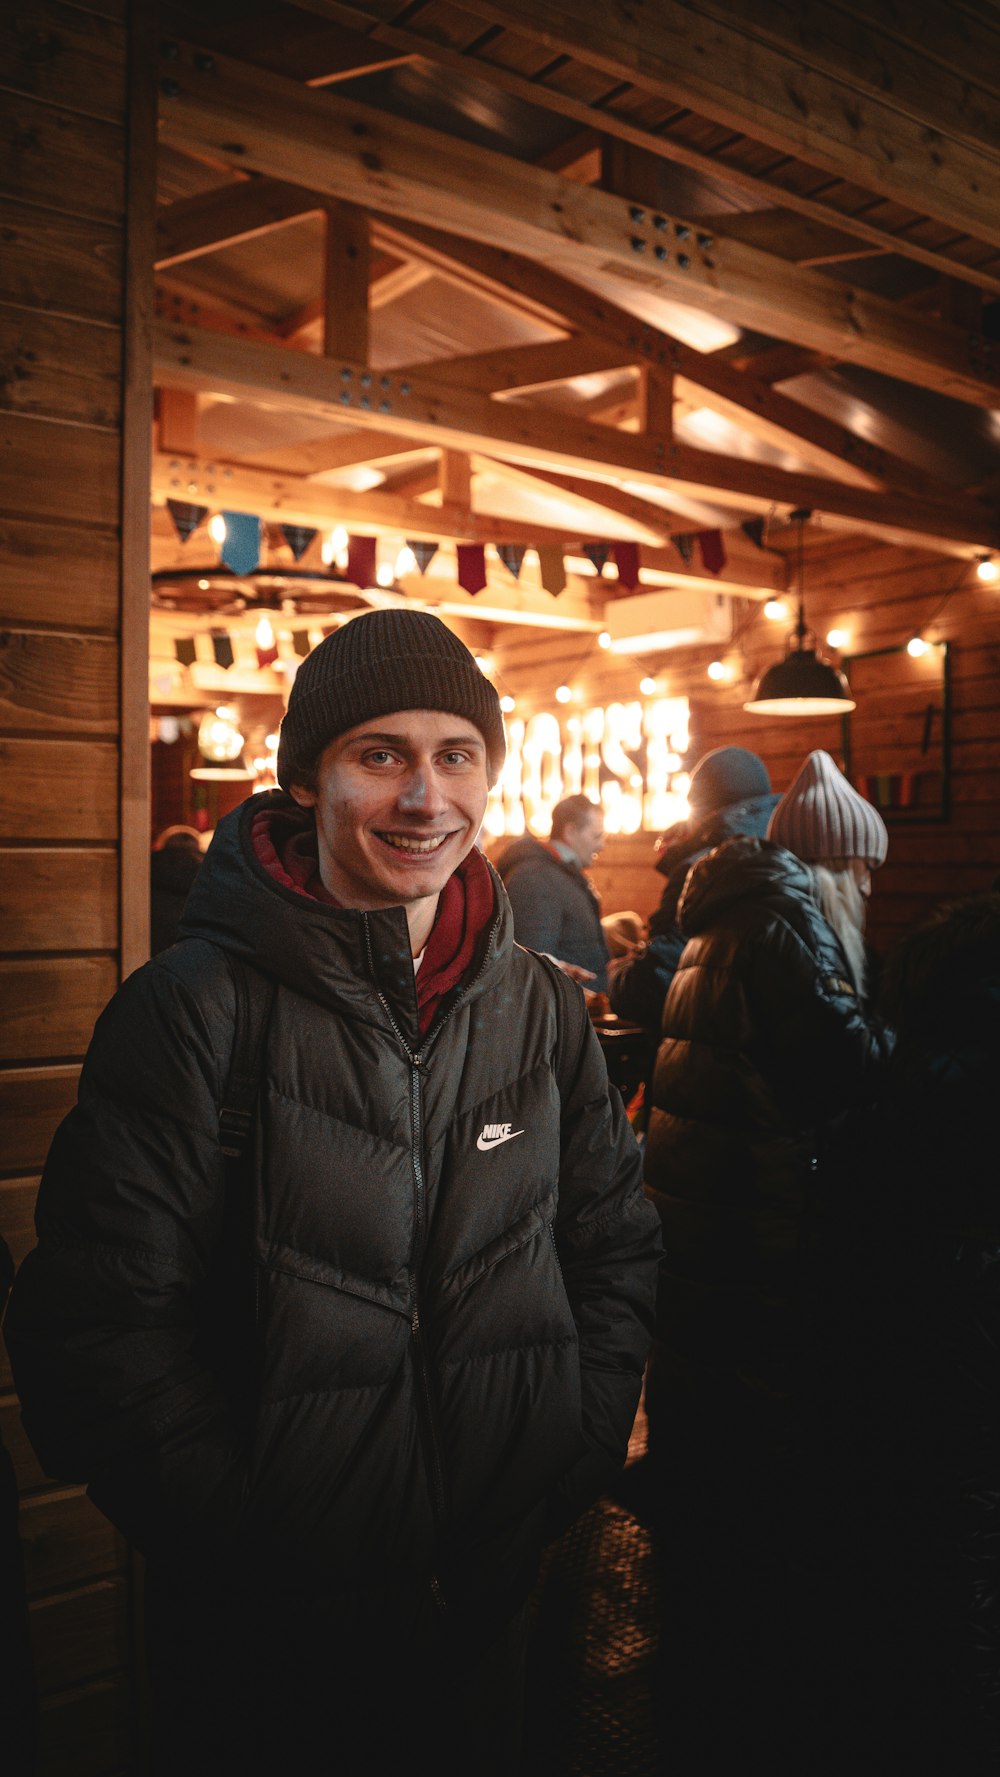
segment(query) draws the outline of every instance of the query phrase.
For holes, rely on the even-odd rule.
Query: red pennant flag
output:
[[[621,541],[614,544],[613,553],[617,568],[619,584],[631,592],[639,584],[639,547],[635,542]]]
[[[721,529],[711,529],[696,533],[704,568],[714,575],[720,573],[726,562],[726,554]]]
[[[461,587],[473,596],[487,585],[484,545],[474,544],[458,544],[456,549],[458,582]]]
[[[376,585],[377,555],[377,541],[375,537],[350,535],[348,541],[347,579],[362,588]]]

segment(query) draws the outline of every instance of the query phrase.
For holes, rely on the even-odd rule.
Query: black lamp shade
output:
[[[856,707],[846,676],[831,663],[819,657],[813,648],[802,647],[791,651],[785,658],[766,669],[758,680],[751,697],[742,707],[749,712],[762,714],[805,717],[827,714],[842,714]]]

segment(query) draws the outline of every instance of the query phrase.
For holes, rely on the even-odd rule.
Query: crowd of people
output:
[[[386,1769],[399,1758],[510,1777],[520,1770],[528,1604],[542,1552],[621,1472],[643,1381],[650,1442],[633,1491],[653,1537],[660,1604],[658,1722],[663,1772],[711,1776],[761,1762],[775,1773],[991,1772],[1000,1758],[1000,1234],[990,1108],[1000,1042],[1000,891],[933,910],[880,965],[865,940],[866,903],[890,842],[883,819],[821,750],[811,753],[779,796],[760,757],[738,746],[714,749],[691,772],[690,815],[659,842],[660,903],[642,934],[635,914],[606,918],[586,873],[604,841],[601,808],[576,795],[557,807],[549,840],[519,839],[491,867],[476,841],[505,747],[497,696],[463,645],[430,614],[382,610],[331,633],[299,669],[281,732],[277,790],[243,803],[189,868],[179,939],[128,980],[99,1020],[74,1110],[56,1135],[39,1194],[37,1243],[16,1280],[5,1328],[28,1433],[47,1474],[78,1482],[143,1554],[156,1771],[239,1772]],[[610,1084],[589,1008],[601,994],[647,1044],[639,1116]]]

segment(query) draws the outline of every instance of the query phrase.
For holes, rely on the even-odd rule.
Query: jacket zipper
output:
[[[415,1242],[412,1268],[409,1275],[411,1312],[410,1323],[412,1345],[429,1455],[432,1503],[437,1520],[442,1527],[448,1517],[443,1456],[434,1408],[429,1369],[420,1320],[419,1275],[426,1224],[426,1188],[422,1152],[422,1092],[420,1072],[430,1048],[463,999],[467,990],[460,990],[448,1010],[430,1033],[421,1051],[414,1052],[409,1046],[377,981],[368,920],[363,915],[369,967],[378,998],[410,1070],[411,1160],[415,1186]],[[435,1605],[442,1614],[447,1612],[448,1604],[437,1574],[431,1572],[430,1588]],[[474,985],[486,967],[499,926],[499,916],[495,916],[482,962],[470,986]]]

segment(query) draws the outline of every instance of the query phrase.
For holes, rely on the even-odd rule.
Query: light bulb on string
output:
[[[718,659],[714,659],[708,665],[706,669],[707,675],[713,682],[722,682],[728,677],[727,669],[724,663]]]
[[[209,520],[208,529],[210,537],[216,544],[221,545],[225,543],[227,536],[227,528],[225,520],[222,514],[218,512],[213,514]]]
[[[773,621],[780,621],[788,618],[788,607],[785,601],[779,598],[771,598],[766,601],[763,608],[765,617]]]
[[[909,639],[906,645],[907,653],[914,658],[918,658],[927,653],[930,645],[924,638],[919,635],[915,635]]]
[[[507,694],[500,697],[500,707],[502,712],[506,714],[511,714],[516,708],[516,701],[511,695]]]
[[[602,649],[606,650],[610,648],[611,644],[611,637],[609,631],[603,630],[597,636],[598,646]]]
[[[995,584],[1000,577],[1000,568],[991,555],[983,554],[978,558],[976,570],[977,576],[981,582],[988,584]]]
[[[647,696],[651,696],[655,695],[658,689],[657,682],[654,678],[647,676],[640,681],[639,689],[641,693]]]
[[[257,624],[255,631],[255,645],[262,651],[270,650],[274,645],[274,634],[272,626],[267,616],[262,614]]]
[[[397,554],[394,569],[394,576],[397,580],[405,574],[413,573],[417,567],[416,557],[409,545],[404,544]]]
[[[833,628],[826,634],[826,641],[829,646],[839,651],[843,649],[849,641],[849,633],[843,629]]]
[[[568,704],[572,699],[573,694],[571,689],[567,684],[562,684],[556,687],[555,694],[556,701],[562,704]]]

